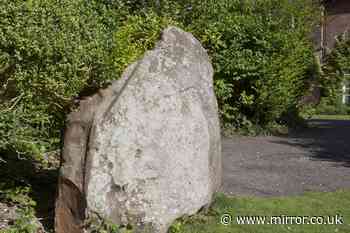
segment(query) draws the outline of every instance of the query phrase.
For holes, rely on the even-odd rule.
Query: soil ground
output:
[[[232,195],[271,196],[297,195],[309,191],[333,191],[341,189],[350,189],[350,120],[311,120],[307,123],[309,127],[294,132],[287,136],[249,137],[237,136],[230,138],[223,138],[223,184],[222,191],[227,194]]]

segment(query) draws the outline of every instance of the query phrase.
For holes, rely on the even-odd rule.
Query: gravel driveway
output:
[[[223,138],[223,192],[230,195],[274,196],[291,195],[296,195],[308,191],[332,191],[340,189],[350,189],[350,121],[334,120],[309,120],[309,128],[301,130],[285,137],[270,136],[266,137],[248,137],[238,136],[231,138]]]

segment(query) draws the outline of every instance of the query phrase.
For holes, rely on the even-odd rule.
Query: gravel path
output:
[[[223,192],[230,195],[273,196],[296,195],[308,191],[332,191],[340,189],[350,189],[350,121],[332,120],[312,120],[308,122],[310,127],[294,133],[286,137],[267,136],[269,137],[245,137],[239,136],[231,138],[223,138]]]

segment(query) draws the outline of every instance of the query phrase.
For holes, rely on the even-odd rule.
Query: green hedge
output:
[[[29,1],[11,0],[0,0],[0,151],[11,151],[33,157],[39,157],[45,152],[58,149],[60,139],[60,132],[63,128],[66,115],[73,109],[80,96],[90,94],[100,87],[119,77],[126,66],[143,54],[145,50],[150,49],[158,38],[160,32],[167,24],[177,24],[194,34],[203,44],[210,54],[215,70],[215,88],[220,108],[220,115],[224,126],[238,130],[242,129],[249,132],[254,128],[265,128],[284,119],[293,119],[289,115],[297,114],[298,102],[304,91],[305,81],[310,76],[309,71],[313,64],[312,47],[308,38],[317,12],[311,0],[248,0],[244,1],[234,0],[201,1],[197,0],[156,1],[152,0],[78,0],[74,1],[62,0],[33,0]]]
[[[346,32],[345,34],[339,37],[336,43],[334,48],[326,57],[324,65],[322,68],[323,72],[320,77],[320,82],[322,89],[322,96],[320,104],[316,108],[316,114],[350,114],[350,108],[342,103],[342,81],[350,81],[350,77],[348,76],[350,73],[350,38]]]
[[[176,1],[162,1],[162,14],[171,16],[186,25],[188,30],[194,33],[208,50],[211,56],[215,72],[215,86],[220,108],[221,117],[224,125],[235,129],[248,131],[255,126],[264,129],[275,122],[284,123],[288,120],[295,118],[298,113],[298,103],[307,88],[306,80],[310,79],[312,75],[310,72],[314,66],[313,49],[309,38],[312,30],[318,19],[318,6],[310,0],[298,0],[294,1],[284,0],[218,0],[214,1],[184,0]]]
[[[38,155],[57,146],[59,142],[59,130],[63,128],[65,115],[70,110],[73,98],[77,97],[82,90],[100,86],[108,79],[112,79],[115,74],[111,58],[115,45],[112,36],[117,27],[116,23],[119,15],[96,1],[87,2],[82,0],[72,1],[36,0],[38,1],[2,0],[0,6],[0,53],[1,69],[0,143],[0,149],[12,149],[19,153],[29,153]],[[112,16],[116,16],[116,20],[110,20]]]
[[[325,71],[326,71],[328,75],[333,75],[344,76],[344,74],[350,74],[350,31],[349,31],[340,36],[337,40],[334,49],[326,56],[326,60]]]
[[[146,17],[128,15],[129,6],[121,1],[90,1],[82,0],[72,1],[40,0],[26,1],[0,0],[0,150],[9,151],[38,158],[45,152],[58,149],[60,141],[60,132],[64,127],[66,114],[73,110],[79,97],[93,93],[96,89],[105,85],[118,78],[124,68],[153,46],[153,42],[157,39],[162,28],[172,22],[149,13]]]

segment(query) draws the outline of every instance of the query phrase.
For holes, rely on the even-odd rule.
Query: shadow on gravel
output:
[[[350,167],[350,120],[308,120],[308,127],[297,131],[292,133],[288,136],[288,140],[273,141],[275,143],[293,146],[300,147],[309,152],[312,159],[319,160],[334,162],[338,163],[336,166]]]

